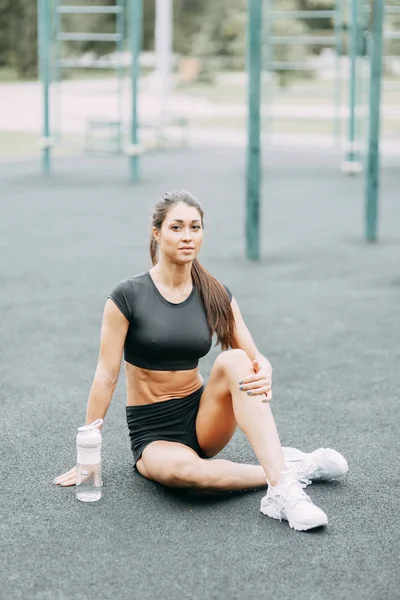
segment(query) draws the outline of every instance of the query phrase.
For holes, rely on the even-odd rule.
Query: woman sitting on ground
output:
[[[268,360],[260,354],[243,320],[237,303],[230,291],[201,266],[197,259],[203,240],[203,211],[197,200],[188,192],[180,190],[165,194],[154,210],[150,248],[153,267],[148,272],[125,279],[116,286],[106,302],[102,326],[99,360],[87,405],[86,424],[105,416],[117,383],[122,356],[124,351],[127,386],[127,417],[135,468],[144,477],[167,486],[208,490],[240,490],[268,485],[267,493],[261,500],[261,512],[276,519],[286,519],[294,529],[304,530],[328,524],[326,514],[309,499],[303,488],[313,480],[331,480],[342,476],[349,470],[346,461],[340,453],[330,449],[320,449],[308,454],[292,448],[282,448],[270,406],[272,369]],[[222,459],[206,460],[218,454],[231,440],[238,425],[248,438],[260,465],[241,464]],[[210,349],[214,333],[223,350],[215,360],[206,386],[198,368],[198,362]],[[76,466],[54,481],[63,486],[76,484]]]

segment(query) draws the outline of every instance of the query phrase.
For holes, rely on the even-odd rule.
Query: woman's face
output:
[[[159,243],[160,257],[162,253],[171,261],[178,264],[185,264],[193,261],[197,256],[201,248],[203,239],[203,230],[200,213],[196,208],[189,206],[184,203],[179,203],[171,208],[165,218],[160,231],[153,227],[153,234]]]

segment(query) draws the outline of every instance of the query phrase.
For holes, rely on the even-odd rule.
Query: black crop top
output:
[[[124,346],[124,357],[126,362],[145,369],[169,371],[193,369],[197,367],[199,359],[207,354],[211,348],[212,338],[207,322],[204,306],[195,284],[187,299],[177,304],[171,303],[162,296],[148,272],[124,280],[117,284],[109,296],[130,323]],[[229,289],[224,285],[231,302],[232,295]]]

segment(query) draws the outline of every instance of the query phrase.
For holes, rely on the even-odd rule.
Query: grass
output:
[[[39,155],[39,148],[37,145],[37,136],[33,134],[18,132],[0,132],[0,159],[11,159],[15,157],[22,158],[26,156]]]
[[[0,160],[14,160],[28,158],[40,158],[41,151],[38,145],[38,138],[36,134],[17,132],[0,132]],[[275,134],[312,135],[331,136],[334,142],[334,125],[333,121],[289,120],[275,120],[272,124],[264,117],[262,123],[262,131]],[[217,132],[225,129],[245,132],[247,128],[247,121],[245,117],[229,118],[207,118],[203,119],[197,118],[189,121],[189,128],[198,129],[212,129]],[[78,153],[83,151],[83,136],[70,136],[54,147],[54,156],[58,156]],[[400,139],[400,121],[382,121],[382,138],[393,137]],[[341,132],[342,137],[346,136],[345,123],[342,123]]]
[[[39,158],[41,154],[41,151],[38,144],[38,135],[33,133],[17,132],[4,132],[0,132],[0,160],[9,160],[29,158]],[[54,147],[54,155],[65,155],[75,153],[71,144],[78,145],[81,138],[71,136],[65,140],[69,145],[61,145]]]
[[[327,85],[323,82],[304,81],[299,85],[280,88],[272,87],[264,82],[261,87],[261,97],[266,102],[269,97],[271,102],[286,106],[299,105],[305,106],[312,104],[323,106],[330,106],[335,104],[335,90],[332,84]],[[177,87],[177,91],[196,98],[202,98],[212,103],[221,104],[247,104],[247,87],[243,85],[216,85],[194,84]],[[400,106],[400,82],[397,80],[398,88],[393,90],[382,90],[382,105]],[[346,103],[349,93],[347,83],[343,82],[340,92],[342,104]],[[364,91],[363,97],[367,96]]]

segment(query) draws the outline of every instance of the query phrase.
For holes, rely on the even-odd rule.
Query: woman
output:
[[[308,455],[293,448],[282,449],[270,407],[272,369],[268,360],[259,353],[241,315],[238,305],[228,288],[221,284],[200,265],[197,259],[203,240],[203,211],[197,200],[187,191],[168,192],[156,206],[153,216],[150,249],[153,266],[149,271],[120,282],[108,298],[105,306],[98,363],[87,406],[86,424],[105,416],[116,386],[122,357],[124,351],[127,386],[127,420],[136,470],[145,477],[170,487],[196,488],[206,491],[238,490],[268,485],[267,493],[261,501],[261,512],[276,519],[286,519],[294,529],[303,530],[328,524],[326,514],[313,504],[302,488],[315,479],[332,480],[347,473],[348,467],[342,455],[333,450],[322,448]],[[230,441],[238,425],[247,436],[261,466],[234,463],[226,460],[205,460],[218,454]],[[206,386],[198,368],[198,360],[210,350],[213,333],[223,350],[216,359]],[[54,481],[64,487],[76,483],[76,466]]]

